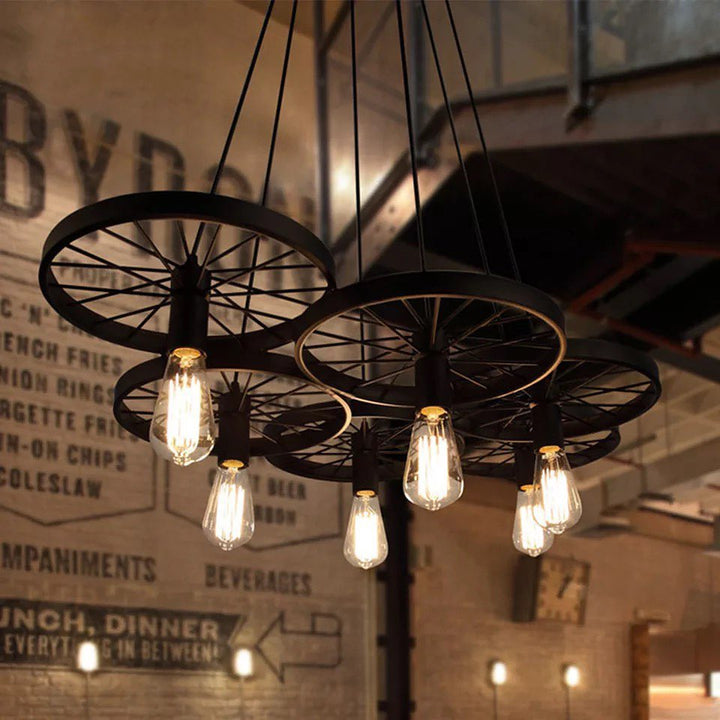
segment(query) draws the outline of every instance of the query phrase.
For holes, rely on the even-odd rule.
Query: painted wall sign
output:
[[[138,608],[106,607],[16,599],[3,599],[0,603],[0,663],[66,667],[74,668],[77,646],[86,639],[98,643],[101,668],[124,669],[206,671],[227,669],[235,637],[246,621],[246,616],[224,614]]]
[[[78,645],[87,640],[97,643],[102,671],[132,670],[153,671],[229,671],[234,649],[242,645],[240,634],[246,635],[248,615],[119,607],[13,599],[1,599],[0,604],[0,665],[25,665],[74,669]],[[335,669],[342,663],[342,621],[334,614],[311,612],[308,621],[296,627],[286,622],[285,612],[281,611],[265,628],[261,626],[253,647],[275,678],[284,683],[288,669]]]

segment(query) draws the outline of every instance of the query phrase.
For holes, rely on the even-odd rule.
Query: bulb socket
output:
[[[378,494],[379,482],[378,478],[377,455],[378,446],[376,434],[363,422],[360,429],[352,437],[352,487],[354,496],[374,496]]]
[[[514,462],[515,478],[518,490],[523,490],[528,486],[532,486],[534,473],[535,457],[533,449],[529,443],[514,446]]]
[[[564,446],[564,441],[560,411],[556,404],[543,402],[533,405],[531,409],[533,450],[538,453],[543,447],[555,446],[561,450]]]
[[[420,411],[425,408],[432,407],[439,407],[449,412],[452,405],[452,387],[450,365],[446,352],[432,350],[419,356],[415,363],[415,379],[416,409]]]
[[[168,330],[168,353],[178,348],[192,348],[205,352],[207,343],[209,310],[209,293],[211,281],[210,271],[202,272],[195,257],[191,256],[185,263],[174,270],[171,277],[170,302],[170,316]]]
[[[247,467],[250,459],[250,424],[249,403],[246,397],[244,401],[238,382],[233,382],[229,391],[218,398],[218,437],[215,444],[215,449],[219,466],[232,467]]]

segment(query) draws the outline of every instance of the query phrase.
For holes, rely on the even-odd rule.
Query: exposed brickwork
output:
[[[657,540],[631,536],[594,540],[563,537],[556,540],[550,554],[573,557],[591,562],[591,575],[585,627],[576,627],[553,622],[516,624],[511,621],[513,577],[517,555],[511,544],[512,513],[461,503],[439,513],[416,512],[412,526],[414,543],[432,546],[433,567],[418,570],[413,588],[413,631],[417,639],[413,678],[418,720],[448,720],[492,715],[492,690],[487,682],[487,663],[498,658],[508,663],[508,683],[499,690],[500,717],[507,720],[550,719],[564,716],[565,696],[561,680],[561,666],[572,661],[581,668],[582,684],[571,692],[572,720],[622,719],[630,717],[630,629],[636,609],[667,611],[671,619],[669,628],[691,628],[709,623],[711,603],[709,576],[714,561],[697,550]]]

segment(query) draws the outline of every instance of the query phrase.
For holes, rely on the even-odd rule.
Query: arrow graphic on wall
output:
[[[291,667],[299,668],[331,669],[339,666],[342,660],[342,623],[340,618],[334,614],[318,613],[311,613],[310,618],[309,629],[287,629],[284,610],[271,623],[257,641],[255,649],[279,680],[284,683],[286,670]]]

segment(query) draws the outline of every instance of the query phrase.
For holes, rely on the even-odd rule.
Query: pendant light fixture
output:
[[[484,440],[506,448],[531,447],[535,455],[531,494],[521,504],[531,506],[537,524],[555,534],[560,534],[577,524],[582,514],[582,503],[571,468],[577,466],[565,447],[567,438],[584,442],[582,460],[599,459],[612,441],[602,435],[646,412],[659,398],[660,386],[657,366],[651,358],[641,352],[601,340],[580,340],[570,339],[566,356],[553,376],[527,390],[510,397],[495,400],[469,412],[463,420],[463,429],[478,440],[481,448]],[[472,463],[475,470],[482,470],[477,455]],[[524,469],[525,483],[531,483]]]
[[[359,430],[352,435],[353,456],[352,461],[353,478],[352,485],[353,497],[344,545],[344,557],[352,565],[366,570],[378,566],[387,558],[388,546],[378,495],[378,438],[363,420]]]
[[[233,380],[227,391],[218,398],[218,415],[219,431],[216,454],[218,463],[202,524],[205,534],[210,542],[227,551],[232,550],[248,542],[252,537],[255,529],[253,501],[248,469],[250,460],[250,399],[241,389],[237,380]]]
[[[531,414],[532,418],[533,448],[535,456],[532,491],[532,511],[536,523],[554,534],[561,534],[578,523],[582,515],[582,504],[579,492],[564,449],[564,440],[558,404],[544,402],[533,405]]]
[[[482,272],[431,271],[427,268],[418,176],[415,127],[411,105],[401,1],[395,3],[415,210],[420,271],[370,279],[363,279],[359,148],[355,3],[350,1],[350,20],[358,282],[329,293],[311,306],[298,321],[301,329],[296,346],[296,360],[307,376],[353,399],[368,403],[414,408],[415,416],[404,473],[405,495],[415,505],[434,511],[460,498],[463,488],[462,467],[453,429],[453,416],[461,417],[466,407],[527,388],[553,371],[564,354],[563,314],[548,296],[515,280],[490,275],[482,234],[427,9],[424,2],[420,2],[461,170],[465,178]],[[465,64],[458,38],[454,34],[458,54]],[[451,7],[447,4],[448,19],[454,31]],[[512,245],[507,244],[515,268]]]
[[[277,468],[294,475],[317,480],[351,484],[353,496],[343,550],[345,558],[351,565],[365,569],[370,569],[382,563],[387,556],[388,548],[379,500],[379,483],[385,481],[397,481],[401,474],[409,438],[414,420],[411,412],[407,409],[381,406],[354,402],[351,406],[352,422],[343,433],[300,452],[270,455],[267,460]],[[298,424],[307,414],[316,415],[323,412],[323,408],[304,407],[290,410],[278,418],[279,423]],[[268,428],[268,433],[279,432],[280,425]]]
[[[533,484],[534,456],[531,448],[524,446],[518,446],[514,449],[515,469],[515,477],[518,488],[512,538],[514,547],[519,551],[531,557],[536,557],[550,549],[553,543],[554,535],[541,523],[536,520],[535,515],[539,510],[534,500],[535,490]]]

